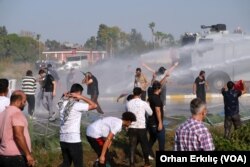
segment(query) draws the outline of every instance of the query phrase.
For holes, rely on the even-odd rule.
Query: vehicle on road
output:
[[[193,76],[197,76],[200,70],[205,70],[209,86],[212,92],[217,92],[230,80],[235,81],[242,80],[246,80],[250,81],[250,73],[249,69],[250,59],[250,36],[245,35],[242,31],[235,31],[235,33],[230,33],[226,29],[226,24],[215,24],[217,25],[205,26],[201,26],[202,29],[210,28],[208,31],[204,31],[202,35],[196,33],[194,34],[185,34],[182,39],[182,47],[180,51],[179,60],[181,65],[185,66],[192,72]]]

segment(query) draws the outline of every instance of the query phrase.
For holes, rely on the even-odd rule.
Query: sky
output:
[[[244,31],[250,34],[250,0],[153,0],[66,0],[0,0],[0,26],[5,26],[9,33],[19,33],[23,30],[33,32],[37,34],[41,34],[41,40],[46,41],[47,39],[62,42],[68,42],[84,44],[89,37],[96,36],[100,24],[105,24],[108,26],[117,26],[123,31],[129,33],[134,28],[143,35],[144,39],[150,40],[152,36],[149,27],[149,23],[155,22],[155,31],[160,31],[166,33],[172,33],[177,40],[183,32],[201,32],[200,25],[210,25],[220,23],[226,23],[228,31],[232,31],[239,25]]]

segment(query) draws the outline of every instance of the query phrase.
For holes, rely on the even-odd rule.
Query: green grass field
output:
[[[37,162],[36,167],[55,167],[59,166],[62,162],[62,158],[61,153],[59,142],[59,129],[58,125],[52,124],[45,124],[42,128],[34,122],[30,121],[30,132],[32,139],[32,144],[33,154]],[[248,123],[239,130],[235,131],[232,136],[232,140],[227,140],[223,138],[223,125],[219,126],[208,126],[213,136],[215,146],[217,150],[250,150],[249,141],[250,143],[250,123]],[[116,136],[111,147],[111,152],[116,152],[117,156],[115,160],[117,164],[117,167],[129,167],[128,155],[129,151],[128,143],[128,139],[125,129],[121,133]],[[173,119],[172,117],[170,122],[167,126],[166,137],[166,150],[173,150],[174,142],[174,136],[175,130],[179,125],[187,119],[182,116],[177,116]],[[85,128],[86,127],[82,126],[81,131],[84,154],[83,156],[84,160],[85,167],[92,167],[94,161],[97,157],[93,150],[92,150],[85,137]],[[138,146],[138,153],[136,157],[137,166],[141,166],[144,165],[140,146]],[[219,121],[223,121],[223,118],[221,118],[217,115],[209,115],[210,121],[216,122]],[[156,152],[157,148],[157,144],[156,142],[154,149]],[[155,161],[151,161],[152,165],[154,166]],[[46,128],[48,129],[46,132]]]

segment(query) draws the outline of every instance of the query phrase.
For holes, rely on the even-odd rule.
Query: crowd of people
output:
[[[7,79],[0,79],[0,163],[1,167],[24,166],[35,166],[35,160],[32,155],[31,144],[31,140],[29,135],[27,118],[23,112],[27,100],[28,106],[28,115],[29,119],[38,119],[34,116],[35,110],[35,106],[42,104],[49,114],[48,121],[55,121],[57,113],[59,114],[60,122],[60,144],[63,160],[61,166],[68,167],[73,163],[75,167],[80,167],[84,166],[83,157],[83,152],[80,129],[82,113],[92,110],[96,110],[100,115],[104,113],[98,102],[99,91],[97,78],[90,72],[85,73],[81,83],[87,85],[87,94],[90,98],[83,95],[83,88],[81,84],[74,82],[74,69],[71,70],[67,77],[67,89],[58,102],[58,112],[56,110],[54,106],[54,98],[56,95],[56,89],[60,79],[57,73],[49,66],[38,71],[39,79],[34,78],[32,70],[28,70],[22,80],[22,90],[16,90],[7,98],[9,83]],[[134,86],[132,93],[121,96],[127,96],[126,111],[122,114],[122,118],[112,117],[102,117],[87,126],[86,137],[88,142],[97,155],[95,166],[115,165],[109,150],[115,135],[122,131],[123,126],[127,130],[129,153],[129,163],[131,167],[135,167],[135,153],[139,142],[142,149],[145,167],[151,166],[150,161],[155,158],[155,153],[153,147],[156,141],[158,141],[158,151],[165,151],[166,135],[164,124],[164,116],[166,109],[166,91],[168,78],[178,63],[174,63],[168,70],[162,67],[155,71],[145,64],[142,65],[153,73],[151,83],[143,73],[141,68],[136,68]],[[174,151],[210,151],[215,150],[212,137],[208,129],[203,122],[207,114],[206,97],[206,93],[208,86],[205,76],[205,71],[201,71],[199,75],[195,80],[193,86],[193,92],[197,97],[190,101],[190,110],[191,116],[182,124],[176,129],[174,141]],[[241,124],[239,113],[239,97],[247,91],[243,81],[239,85],[229,80],[226,86],[222,88],[221,92],[224,99],[225,120],[224,125],[224,137],[229,140],[232,124],[236,130]],[[39,90],[36,96],[36,89]]]

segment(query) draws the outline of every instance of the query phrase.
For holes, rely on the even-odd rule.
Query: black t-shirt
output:
[[[44,79],[44,84],[43,88],[44,92],[53,92],[54,84],[52,83],[54,80],[53,76],[49,74],[47,74],[45,80]]]
[[[200,79],[202,78],[198,77],[195,79],[196,89],[196,93],[197,97],[204,101],[206,101],[205,97],[206,95],[206,91],[205,87],[206,81],[205,79]]]
[[[222,90],[222,94],[224,98],[224,105],[225,115],[228,116],[232,116],[239,113],[239,102],[238,98],[242,95],[242,92],[241,91],[232,89],[232,90],[225,91],[224,87]]]
[[[55,81],[59,81],[60,79],[58,74],[57,71],[53,70],[52,68],[48,68],[48,73],[53,76],[53,77]]]
[[[92,75],[90,79],[91,79],[94,81],[86,87],[89,88],[87,90],[87,94],[90,95],[99,95],[98,82],[95,76]]]
[[[152,96],[154,94],[152,86],[149,86],[147,92],[148,94],[148,98]]]
[[[157,118],[156,111],[155,107],[160,107],[161,115],[162,122],[163,120],[164,114],[163,109],[163,104],[161,100],[160,95],[159,95],[154,94],[150,96],[149,99],[149,103],[151,108],[153,112],[152,116],[149,116],[148,119],[148,125],[153,126],[155,125],[158,126],[158,122],[159,123]]]

